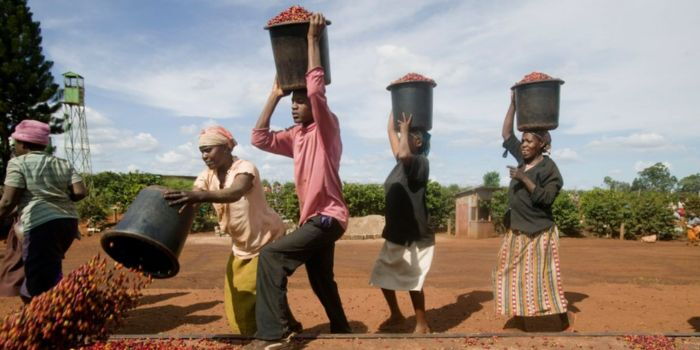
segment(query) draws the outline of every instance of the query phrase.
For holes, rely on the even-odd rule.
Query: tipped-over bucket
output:
[[[554,78],[553,80],[547,80],[517,84],[511,88],[515,91],[515,99],[517,119],[517,127],[519,131],[536,130],[552,130],[558,127],[560,96],[560,87],[565,81]]]
[[[434,82],[422,81],[413,81],[409,82],[396,83],[388,86],[387,90],[391,91],[392,103],[392,111],[394,118],[394,127],[398,130],[398,121],[402,119],[403,112],[407,116],[411,115],[412,119],[411,128],[418,128],[426,131],[432,129],[432,116],[433,94]]]
[[[284,23],[264,27],[269,31],[275,64],[278,82],[282,90],[289,91],[306,88],[306,83],[305,76],[308,69],[308,46],[307,37],[309,26],[309,22],[298,22],[294,23]],[[324,79],[327,86],[331,81],[327,28],[324,28],[320,38],[319,44],[321,59],[321,65],[324,69],[325,76]],[[330,21],[325,22],[329,25]]]
[[[111,230],[102,235],[101,244],[103,249],[111,258],[127,267],[141,270],[155,278],[168,278],[176,275],[179,270],[178,258],[186,241],[195,213],[192,206],[187,206],[182,213],[178,213],[178,207],[170,207],[162,195],[169,189],[159,186],[149,186],[141,191],[130,206],[120,222]]]

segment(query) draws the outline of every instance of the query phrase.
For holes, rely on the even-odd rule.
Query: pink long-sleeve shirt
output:
[[[307,92],[310,103],[314,121],[307,126],[299,124],[282,131],[271,131],[267,128],[257,128],[253,129],[251,140],[252,144],[262,150],[289,157],[294,158],[294,174],[297,194],[300,205],[300,220],[298,224],[302,225],[310,218],[317,215],[326,215],[334,218],[346,229],[349,214],[347,206],[342,195],[342,183],[339,176],[339,168],[342,151],[342,145],[338,119],[329,109],[325,95],[324,72],[322,68],[318,67],[313,69],[306,74]]]

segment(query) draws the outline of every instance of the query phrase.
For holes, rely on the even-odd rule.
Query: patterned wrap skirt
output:
[[[253,336],[257,330],[255,313],[256,293],[256,281],[258,260],[257,256],[251,259],[242,259],[231,255],[226,266],[224,308],[232,333]]]
[[[557,227],[553,227],[531,235],[517,231],[509,230],[506,234],[499,252],[497,266],[493,273],[494,292],[496,313],[507,316],[539,316],[565,313],[567,309],[567,303],[562,286],[559,255],[559,236]]]

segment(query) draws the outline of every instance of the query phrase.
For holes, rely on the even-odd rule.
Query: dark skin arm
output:
[[[19,202],[24,189],[12,187],[13,186],[4,186],[4,190],[0,199],[0,221],[6,217],[11,214]]]
[[[511,92],[511,99],[509,107],[505,117],[502,129],[502,136],[504,141],[509,139],[514,133],[514,118],[516,109],[515,104],[515,99],[514,94],[515,93]]]
[[[232,203],[239,200],[252,188],[254,176],[248,174],[237,174],[231,187],[212,191],[201,190],[187,191],[169,191],[164,194],[164,198],[168,201],[170,206],[184,205],[180,211],[188,204],[192,204],[205,202],[218,203]]]
[[[277,78],[275,77],[272,89],[265,105],[262,111],[256,124],[255,128],[269,128],[270,122],[271,117],[275,109],[281,98],[289,94],[283,91],[279,86]]]
[[[326,21],[322,13],[315,13],[311,15],[310,20],[309,30],[307,34],[308,48],[308,72],[317,67],[321,67],[321,63],[320,46],[319,41],[325,27]]]
[[[526,176],[523,170],[523,167],[517,167],[508,166],[511,179],[515,179],[519,181],[524,184],[529,193],[533,193],[536,186],[534,182],[530,178]]]
[[[409,140],[410,125],[412,120],[412,115],[407,117],[404,113],[402,118],[399,122],[399,131],[401,135],[399,139],[398,150],[395,155],[405,166],[409,166],[412,161],[414,156],[410,149]]]

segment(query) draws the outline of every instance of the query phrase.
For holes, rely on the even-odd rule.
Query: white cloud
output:
[[[640,151],[663,150],[670,149],[674,147],[664,136],[657,133],[649,132],[651,133],[634,133],[628,136],[610,137],[603,137],[603,138],[591,141],[587,146],[593,149],[614,150],[620,150],[621,148]]]
[[[185,135],[194,135],[199,130],[197,125],[195,124],[188,124],[190,125],[185,125],[180,127],[180,132]]]
[[[570,148],[564,148],[562,149],[554,149],[552,153],[552,157],[555,161],[568,162],[579,161],[580,159],[578,153],[574,150]]]

